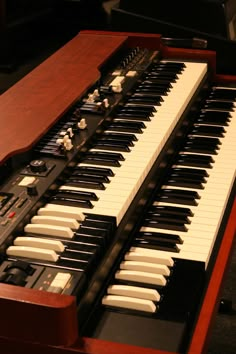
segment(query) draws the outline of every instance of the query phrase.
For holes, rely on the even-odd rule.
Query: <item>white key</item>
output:
[[[107,292],[109,294],[126,296],[133,297],[135,297],[150,300],[157,302],[159,302],[161,297],[157,290],[155,289],[146,288],[142,287],[125,285],[116,284],[108,287]]]
[[[79,221],[83,221],[85,218],[84,214],[81,212],[79,208],[66,206],[48,203],[49,204],[46,204],[44,208],[40,208],[37,213],[39,214],[37,215],[43,215],[61,217],[73,218]]]
[[[30,233],[52,236],[57,237],[61,237],[69,239],[72,239],[74,235],[74,233],[71,229],[67,227],[51,225],[41,224],[28,224],[24,227],[24,231]]]
[[[53,250],[36,248],[32,247],[22,246],[9,246],[6,252],[8,256],[19,257],[30,258],[45,261],[57,262],[59,255]]]
[[[169,276],[170,274],[170,270],[166,265],[160,264],[151,263],[147,262],[133,261],[124,261],[120,263],[120,269],[133,270],[134,270],[153,273],[157,274],[161,274],[165,276]]]
[[[148,262],[153,263],[166,265],[170,267],[174,266],[174,262],[172,258],[165,252],[138,247],[131,247],[130,251],[125,254],[125,260],[138,261]]]
[[[120,270],[115,273],[115,278],[121,280],[131,281],[144,283],[146,284],[150,284],[162,286],[165,286],[167,281],[163,275],[145,272],[128,270]]]
[[[76,230],[78,229],[80,225],[76,219],[71,218],[67,218],[52,216],[40,215],[36,215],[32,217],[31,222],[31,223],[42,224],[46,224],[58,226],[63,226],[68,227],[74,230]]]
[[[150,300],[134,298],[130,297],[114,295],[108,295],[103,297],[102,302],[103,305],[125,308],[135,310],[148,312],[152,313],[156,312],[156,308],[155,304],[151,301]]]
[[[34,237],[18,236],[14,241],[14,245],[17,246],[25,246],[39,248],[50,249],[55,251],[56,252],[63,252],[65,248],[65,247],[61,241],[57,240],[47,239]]]

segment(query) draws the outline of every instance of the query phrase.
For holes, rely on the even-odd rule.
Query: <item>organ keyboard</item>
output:
[[[235,172],[235,113],[236,91],[234,78],[218,76],[215,72],[215,56],[214,52],[161,48],[159,35],[153,35],[84,31],[9,90],[1,98],[1,114],[3,133],[1,144],[0,232],[1,236],[0,303],[5,314],[15,309],[17,320],[0,326],[1,343],[7,351],[19,344],[24,352],[75,352],[96,354],[101,353],[137,353],[192,352],[193,345],[200,354],[207,342],[206,336],[216,308],[222,281],[232,244],[235,224],[233,220]],[[211,312],[206,319],[203,312],[206,306]],[[43,329],[47,320],[52,331]],[[204,334],[199,335],[198,327],[205,328]],[[20,316],[25,318],[19,326]],[[63,75],[57,71],[63,67]]]

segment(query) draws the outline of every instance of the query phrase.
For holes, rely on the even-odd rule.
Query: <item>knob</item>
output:
[[[27,194],[30,196],[34,196],[38,195],[37,186],[34,184],[28,184],[27,187]]]
[[[34,160],[30,162],[30,167],[31,171],[36,173],[45,172],[47,169],[46,162],[42,160],[36,159],[38,160]]]

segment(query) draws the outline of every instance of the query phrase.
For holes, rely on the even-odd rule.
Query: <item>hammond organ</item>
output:
[[[160,35],[95,31],[82,32],[2,95],[0,101],[2,136],[0,143],[0,236],[1,257],[0,272],[0,306],[3,320],[0,326],[0,343],[5,353],[87,353],[91,354],[134,353],[202,353],[207,347],[207,340],[218,304],[223,280],[232,247],[235,228],[235,184],[236,78],[216,74],[215,52],[163,47]]]

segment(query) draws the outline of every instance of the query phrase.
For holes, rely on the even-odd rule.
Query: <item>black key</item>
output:
[[[206,124],[217,125],[227,126],[230,120],[230,116],[228,112],[207,111],[206,111],[202,113],[197,120],[198,123],[202,123]]]
[[[158,193],[155,200],[158,201],[162,201],[168,203],[183,204],[196,206],[197,204],[196,200],[194,199],[199,199],[199,195],[195,192],[191,191],[171,189],[164,189],[159,193]]]
[[[183,240],[181,238],[178,234],[172,234],[157,232],[144,232],[140,231],[137,236],[139,238],[150,241],[155,240],[166,241],[179,244],[183,244]]]
[[[172,215],[172,214],[177,215],[182,215],[187,217],[188,216],[193,216],[191,209],[182,207],[167,206],[163,205],[159,205],[154,203],[149,209],[151,211],[157,211],[161,212],[164,211],[164,212],[169,214]]]
[[[234,107],[234,103],[232,102],[225,101],[213,100],[206,100],[206,104],[205,102],[204,107],[205,109],[220,110],[224,110],[233,111]]]
[[[186,188],[200,189],[204,189],[204,185],[203,187],[202,183],[195,181],[191,181],[187,179],[185,179],[181,177],[180,178],[174,177],[176,178],[172,178],[168,179],[167,184],[171,186],[174,186]]]
[[[208,177],[209,175],[206,170],[202,169],[187,168],[181,167],[175,167],[175,166],[170,170],[170,174],[175,173],[184,173],[186,175],[191,175],[204,177]]]
[[[70,206],[73,206],[85,208],[93,208],[93,204],[89,201],[91,200],[81,200],[76,198],[72,198],[60,196],[53,196],[50,201],[54,203],[55,204]]]
[[[105,226],[105,222],[100,222],[100,225],[99,222],[87,221],[88,222],[84,222],[79,226],[81,227],[77,230],[78,234],[88,235],[97,237],[101,237],[104,241],[104,242],[108,242],[110,238],[111,229],[106,224],[106,229]]]
[[[134,144],[132,140],[116,136],[117,137],[110,135],[112,136],[106,135],[102,135],[104,136],[99,137],[97,141],[95,142],[101,142],[123,144],[128,147],[134,146]]]
[[[92,151],[88,151],[86,154],[86,158],[90,157],[94,158],[98,158],[111,159],[119,161],[124,161],[124,157],[119,153],[108,152]]]
[[[122,112],[116,115],[115,117],[116,119],[116,117],[124,120],[127,119],[135,121],[151,121],[150,114],[138,113],[140,114],[133,112],[128,111],[126,112]]]
[[[149,220],[150,219],[161,221],[167,221],[169,220],[173,222],[179,222],[189,224],[190,222],[188,218],[184,215],[177,214],[165,212],[165,210],[157,211],[156,209],[155,211],[151,209],[147,211],[146,216]]]
[[[234,89],[229,89],[219,88],[215,87],[217,88],[213,88],[212,92],[209,94],[209,98],[212,99],[226,100],[231,101],[235,101],[236,99],[236,90]]]
[[[158,85],[142,84],[136,89],[136,93],[143,93],[158,94],[160,96],[166,96],[168,92],[167,90],[160,87]]]
[[[141,105],[133,103],[130,103],[128,100],[127,103],[121,108],[119,112],[132,111],[136,111],[136,112],[152,114],[154,112],[156,112],[156,108],[149,105]],[[137,94],[131,94],[133,95],[127,97],[132,97]],[[138,92],[137,95],[138,96],[139,96]]]
[[[197,144],[201,145],[201,144],[205,145],[209,144],[209,145],[217,147],[219,145],[221,145],[221,143],[220,139],[212,137],[202,137],[191,135],[189,135],[186,141],[186,144]]]
[[[149,104],[150,106],[159,105],[162,100],[159,98],[148,96],[144,96],[145,95],[141,96],[132,96],[129,100],[129,102],[135,102],[141,105],[145,104]]]
[[[110,179],[106,176],[104,175],[94,174],[87,172],[79,171],[77,170],[73,172],[70,178],[73,179],[75,179],[94,182],[105,183],[109,183],[110,181]]]
[[[196,199],[200,199],[200,197],[197,192],[193,191],[177,189],[173,189],[163,188],[158,194],[166,194],[180,196],[180,197],[183,196],[184,198],[188,198],[192,199],[192,198]]]
[[[104,150],[125,152],[129,152],[131,151],[128,145],[123,142],[122,143],[113,141],[114,142],[109,141],[99,140],[93,145],[93,148],[98,149]]]
[[[67,186],[73,186],[83,188],[93,189],[100,190],[105,190],[105,187],[103,183],[94,181],[88,181],[74,177],[70,177],[64,185]]]
[[[166,251],[171,252],[179,252],[180,250],[177,245],[172,242],[158,240],[148,241],[137,238],[133,241],[133,246],[138,247],[151,249],[158,250]]]
[[[104,131],[101,137],[101,139],[112,139],[116,140],[117,139],[121,141],[122,140],[123,140],[130,143],[131,145],[129,146],[133,146],[133,141],[137,141],[137,137],[133,134],[129,133],[120,133],[110,132]]]
[[[66,194],[67,196],[71,196],[69,195],[75,196],[75,195],[81,200],[90,200],[97,201],[98,199],[98,198],[95,193],[91,192],[81,191],[77,191],[68,189],[65,189],[61,190],[57,190],[57,195],[63,194],[62,195]]]
[[[87,155],[83,157],[82,160],[83,163],[105,166],[107,166],[120,167],[121,165],[119,161],[115,159],[109,158],[100,157],[93,155],[95,156],[87,156]]]
[[[93,174],[97,175],[97,174],[101,175],[110,176],[114,176],[114,175],[113,171],[109,168],[98,167],[82,166],[79,165],[74,168],[75,171],[83,172],[91,174]]]
[[[101,237],[98,236],[88,235],[79,234],[78,236],[81,242],[85,242],[85,243],[87,242],[94,245],[98,245],[103,247],[103,249],[106,245],[105,239]]]
[[[187,227],[184,224],[184,223],[172,221],[171,219],[164,221],[155,220],[151,218],[145,218],[142,225],[154,228],[158,228],[162,229],[178,231],[185,232],[187,231]]]
[[[190,154],[179,154],[179,155],[177,158],[176,164],[181,165],[196,167],[205,168],[212,168],[212,165],[211,165],[214,161],[212,157],[213,156]]]
[[[139,123],[143,123],[137,121],[133,122],[129,120],[128,121],[122,120],[114,120],[109,127],[109,130],[113,131],[128,132],[134,133],[136,134],[140,134],[144,131],[142,131],[143,127],[143,124],[139,124]]]
[[[224,137],[225,131],[224,127],[220,126],[207,125],[195,124],[191,132],[191,134],[193,134],[205,136],[211,136],[220,137]]]

